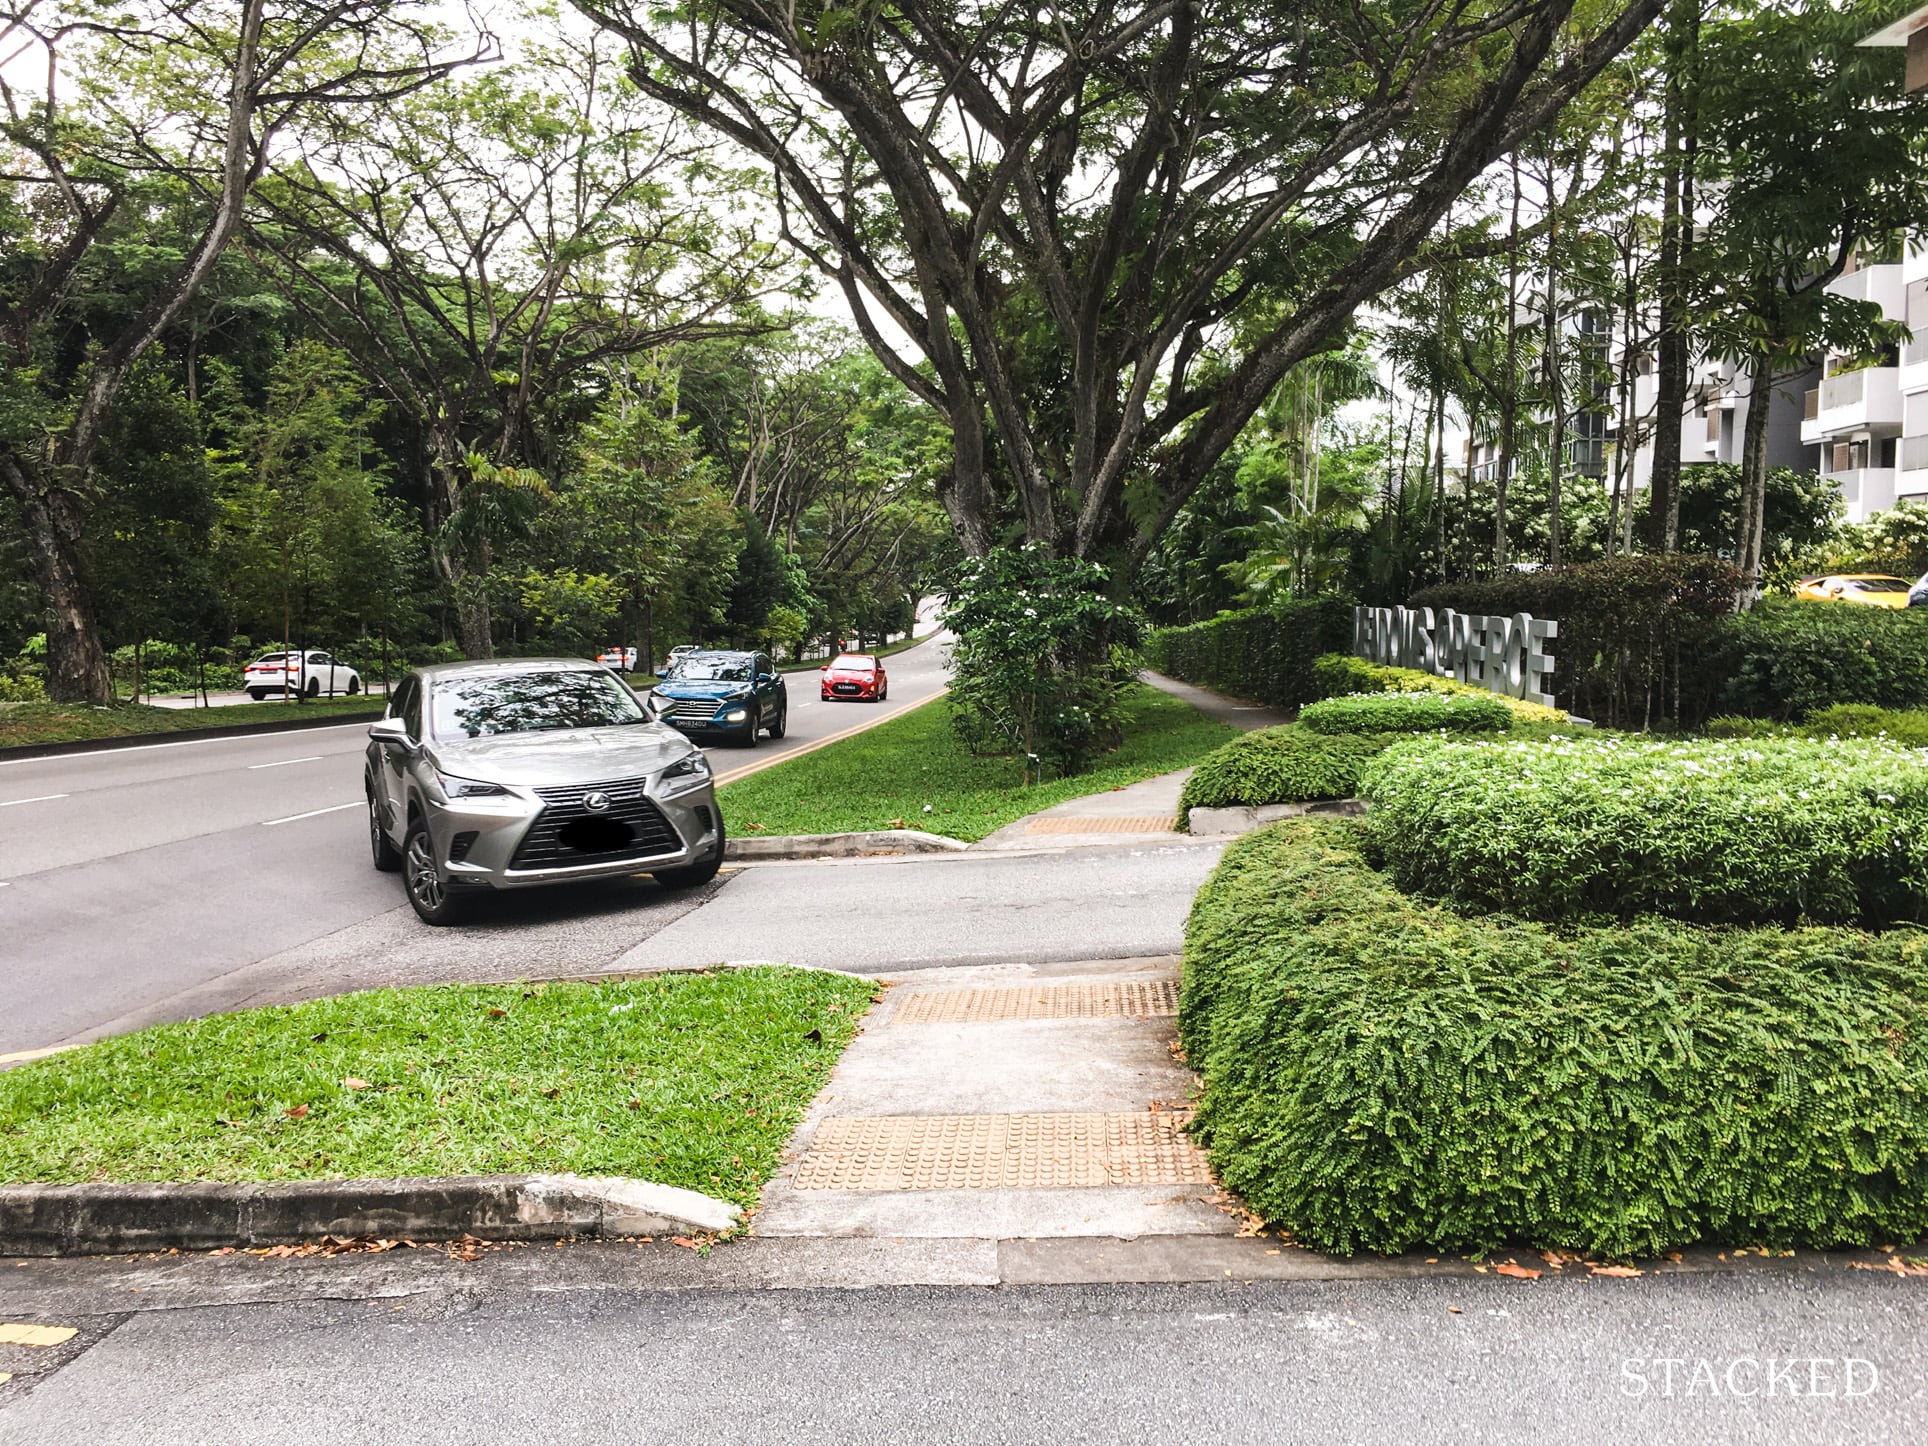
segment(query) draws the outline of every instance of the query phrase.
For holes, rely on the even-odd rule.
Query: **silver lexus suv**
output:
[[[480,890],[513,888],[646,872],[671,889],[700,885],[715,877],[726,841],[707,759],[682,733],[653,721],[629,687],[601,664],[567,659],[516,659],[423,667],[407,676],[393,695],[386,716],[370,727],[365,774],[371,851],[376,869],[403,872],[409,902],[424,922],[452,923]]]

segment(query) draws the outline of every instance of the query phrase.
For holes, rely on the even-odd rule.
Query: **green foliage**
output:
[[[1427,732],[1440,729],[1452,732],[1505,732],[1513,725],[1513,714],[1500,698],[1488,692],[1449,693],[1419,691],[1384,693],[1364,693],[1327,699],[1305,706],[1298,720],[1305,729],[1317,734],[1373,734]]]
[[[1023,760],[1007,756],[986,757],[967,750],[943,707],[927,704],[828,748],[815,751],[722,787],[718,796],[731,836],[866,831],[908,826],[973,841],[1030,813],[1070,798],[1142,781],[1193,764],[1232,735],[1232,730],[1168,695],[1134,683],[1120,700],[1122,742],[1090,772],[1027,785]]]
[[[1315,659],[1312,672],[1314,693],[1318,699],[1386,692],[1467,695],[1493,699],[1505,707],[1516,724],[1566,725],[1569,721],[1563,710],[1497,694],[1480,686],[1418,670],[1374,664],[1351,654],[1333,653]]]
[[[1763,561],[1770,566],[1803,555],[1835,538],[1842,503],[1838,484],[1815,473],[1776,466],[1764,473]],[[1732,464],[1703,463],[1685,466],[1681,470],[1679,551],[1689,554],[1729,554],[1737,547],[1737,525],[1742,499],[1740,466]],[[1650,490],[1642,489],[1637,497],[1635,529],[1639,535],[1651,535]]]
[[[1406,897],[1367,864],[1357,830],[1345,824],[1295,820],[1236,840],[1196,900],[1187,926],[1180,1027],[1188,1059],[1204,1078],[1197,1128],[1221,1180],[1298,1241],[1326,1251],[1489,1250],[1522,1245],[1620,1257],[1656,1254],[1694,1242],[1826,1247],[1919,1239],[1928,1229],[1928,938],[1913,930],[1875,936],[1842,929],[1718,931],[1653,921],[1561,932],[1508,919],[1472,919]]]
[[[379,990],[224,1014],[117,1036],[0,1075],[0,1181],[272,1180],[550,1172],[641,1176],[754,1205],[788,1138],[858,1024],[873,985],[830,972],[770,968],[607,982]]]
[[[1555,661],[1552,692],[1575,714],[1619,727],[1643,728],[1668,718],[1691,727],[1707,715],[1718,678],[1705,665],[1720,630],[1733,611],[1739,579],[1732,563],[1708,556],[1671,555],[1626,557],[1421,589],[1411,605],[1486,615],[1525,613],[1559,622],[1560,632],[1552,645]]]
[[[1287,601],[1273,609],[1255,609],[1225,614],[1210,621],[1153,632],[1146,642],[1144,658],[1150,667],[1165,674],[1236,696],[1293,708],[1313,698],[1312,664],[1318,656],[1350,645],[1352,622],[1351,603],[1337,597]]]
[[[1038,546],[998,550],[966,564],[953,590],[945,621],[953,633],[951,707],[962,737],[977,751],[1012,752],[1065,775],[1081,771],[1120,740],[1120,697],[1131,680],[1140,625],[1135,614],[1105,595],[1110,575],[1101,565],[1072,559],[1054,559]]]
[[[1474,909],[1503,910],[1550,921],[1656,913],[1703,923],[1928,923],[1928,756],[1879,740],[1772,739],[1663,741],[1591,736],[1547,742],[1413,740],[1380,756],[1361,778],[1361,795],[1371,800],[1370,836],[1400,888]]]
[[[1909,748],[1928,748],[1928,712],[1913,710],[1891,710],[1864,704],[1838,704],[1812,711],[1807,717],[1801,731],[1814,738],[1854,738],[1883,737]]]
[[[533,616],[537,630],[535,638],[540,648],[566,656],[596,656],[611,633],[622,602],[619,585],[606,576],[571,572],[543,573],[532,570],[525,573],[519,583],[521,605]]]
[[[1779,719],[1799,718],[1834,703],[1865,703],[1896,709],[1928,707],[1928,609],[1893,610],[1827,601],[1766,599],[1750,612],[1725,622],[1716,668],[1726,678],[1720,697],[1724,708],[1744,714]]]
[[[1292,724],[1248,733],[1215,750],[1199,763],[1184,785],[1177,815],[1182,822],[1192,807],[1264,806],[1269,804],[1350,798],[1357,792],[1359,776],[1367,763],[1394,740],[1385,736],[1350,734],[1323,735]]]

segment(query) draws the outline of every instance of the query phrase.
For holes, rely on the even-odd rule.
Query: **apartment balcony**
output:
[[[1871,301],[1879,304],[1884,315],[1893,321],[1903,319],[1905,303],[1905,281],[1903,264],[1898,260],[1870,265],[1840,276],[1826,288],[1830,293],[1856,300]]]
[[[1861,523],[1873,514],[1892,508],[1897,495],[1898,473],[1896,468],[1867,467],[1828,474],[1827,480],[1837,485],[1846,508],[1846,522]]]
[[[1824,376],[1819,387],[1807,393],[1800,433],[1803,444],[1814,445],[1831,438],[1857,432],[1886,436],[1900,433],[1902,412],[1899,366],[1878,366]]]
[[[1928,325],[1922,325],[1913,338],[1901,346],[1899,354],[1899,389],[1905,394],[1928,390]]]

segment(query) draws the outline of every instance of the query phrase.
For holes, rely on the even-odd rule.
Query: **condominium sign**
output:
[[[1553,707],[1549,681],[1554,663],[1548,644],[1559,633],[1557,621],[1538,619],[1524,613],[1507,616],[1486,616],[1423,608],[1356,607],[1353,652],[1375,663],[1410,668],[1484,687],[1499,694]]]

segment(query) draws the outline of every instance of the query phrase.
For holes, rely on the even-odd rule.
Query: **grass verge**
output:
[[[238,724],[274,724],[334,715],[373,715],[385,705],[379,695],[298,703],[289,702],[223,705],[204,708],[175,709],[128,703],[99,708],[84,704],[32,703],[0,705],[0,748],[170,733]]]
[[[916,827],[970,842],[1028,814],[1066,800],[1120,787],[1192,764],[1237,733],[1167,694],[1139,685],[1126,697],[1124,743],[1089,772],[1027,787],[1014,757],[973,757],[957,739],[948,707],[926,705],[842,742],[725,786],[719,793],[729,831],[736,836],[805,834]]]
[[[805,1107],[854,1033],[874,985],[827,972],[769,968],[596,983],[379,990],[141,1030],[0,1073],[0,1181],[238,1181],[556,1172],[643,1178],[697,1190],[752,1208]]]

